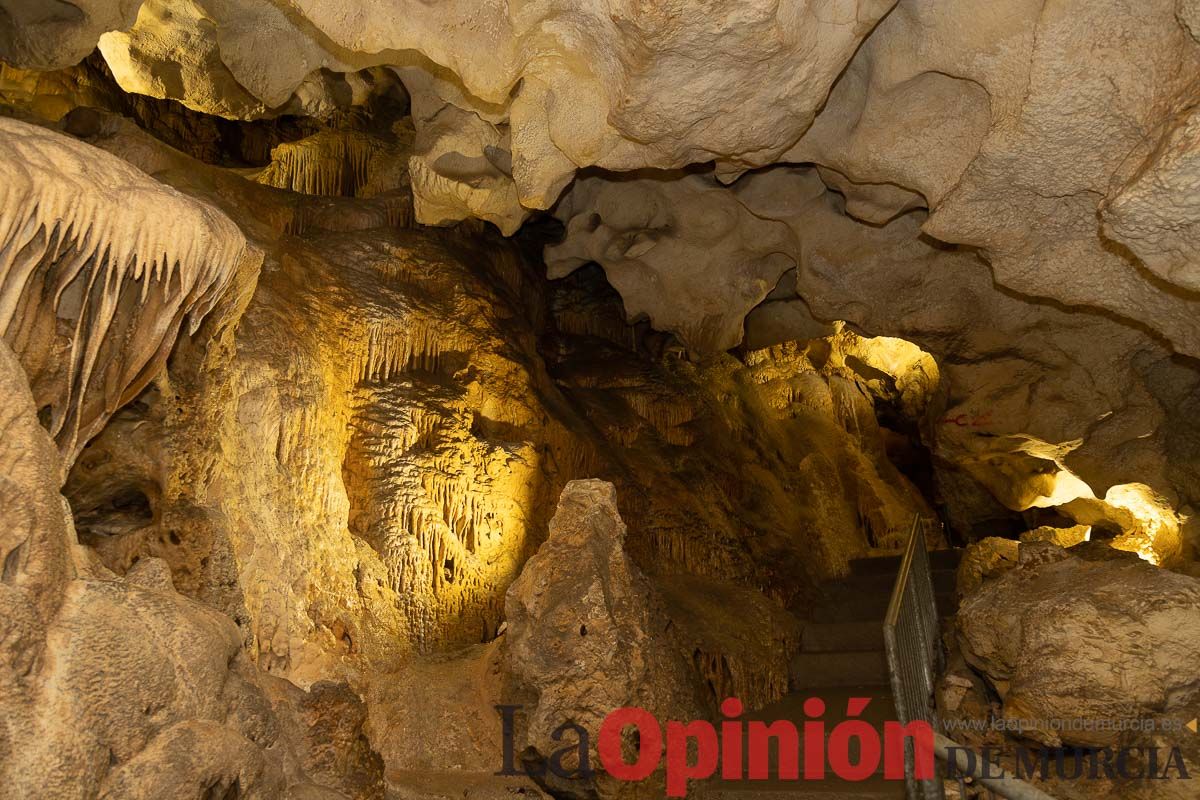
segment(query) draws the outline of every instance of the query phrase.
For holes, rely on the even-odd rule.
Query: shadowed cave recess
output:
[[[1197,798],[1200,766],[1200,678],[1200,6],[1193,0],[960,3],[942,0],[680,3],[355,0],[0,0],[0,796],[22,799],[368,800],[631,799],[676,796],[666,765],[634,783],[603,770],[596,735],[609,711],[636,705],[665,720],[730,721],[724,699],[740,699],[746,719],[807,721],[804,699],[822,698],[835,726],[854,697],[871,699],[870,727],[897,717],[881,628],[914,521],[929,559],[940,624],[931,704],[943,732],[1014,770],[1021,747],[1080,760],[1123,750],[1143,775],[1034,773],[1031,782],[1055,798]],[[684,784],[689,798],[906,797],[906,785],[883,774],[788,783],[777,762],[755,782],[723,765]],[[1155,720],[1151,728],[1107,724],[1014,729],[1015,722]],[[978,782],[945,781],[944,797],[988,797]],[[507,732],[497,706],[521,707]]]

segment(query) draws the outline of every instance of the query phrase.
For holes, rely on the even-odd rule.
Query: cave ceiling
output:
[[[121,89],[229,120],[329,119],[402,85],[409,112],[403,123],[354,145],[313,143],[275,159],[260,182],[321,194],[328,183],[365,183],[386,162],[411,185],[414,220],[430,226],[482,219],[512,236],[532,219],[556,218],[565,233],[543,253],[552,279],[596,262],[622,297],[627,316],[674,335],[692,358],[823,334],[837,321],[869,335],[902,336],[932,353],[942,366],[947,410],[931,438],[944,458],[968,467],[985,486],[1028,461],[1083,489],[1025,489],[1001,500],[1015,508],[1101,498],[1113,485],[1143,484],[1175,509],[1189,505],[1195,468],[1192,402],[1200,353],[1200,155],[1200,6],[1193,0],[950,3],[933,0],[841,0],[683,4],[602,0],[417,2],[413,0],[77,0],[48,7],[38,0],[0,0],[0,56],[11,71],[70,68],[96,50]],[[312,163],[351,162],[351,178]]]

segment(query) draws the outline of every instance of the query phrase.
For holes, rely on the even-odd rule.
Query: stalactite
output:
[[[634,327],[623,323],[617,319],[605,317],[576,308],[555,309],[555,320],[560,331],[564,334],[578,336],[588,336],[600,338],[631,350],[635,350],[637,346],[637,333]]]
[[[395,376],[390,380],[357,384],[359,407],[352,418],[349,448],[343,468],[343,482],[351,501],[351,530],[379,553],[391,592],[418,649],[481,635],[481,629],[494,629],[502,617],[503,590],[512,576],[497,571],[521,552],[527,535],[523,515],[513,515],[513,495],[525,485],[529,446],[490,442],[478,434],[474,406],[438,379],[430,381],[430,375]],[[404,354],[403,341],[386,346],[380,338],[374,345],[361,345],[368,368],[374,361],[377,375],[389,374],[384,366],[397,350]],[[398,332],[425,340],[415,327]],[[353,377],[363,374],[361,366],[352,362]],[[366,359],[367,349],[377,354]]]
[[[695,420],[696,411],[684,398],[667,396],[660,397],[638,389],[619,391],[619,393],[637,415],[649,422],[668,444],[680,446],[690,446],[694,440],[693,434],[682,426]]]
[[[17,352],[30,376],[39,405],[51,405],[50,428],[64,451],[71,452],[98,429],[105,418],[149,380],[147,365],[165,358],[180,322],[186,319],[192,332],[215,304],[233,276],[248,245],[239,230],[224,214],[158,183],[120,159],[58,133],[0,117],[0,170],[6,177],[0,184],[0,331]],[[73,327],[64,366],[49,349],[56,327],[65,321]],[[60,386],[47,378],[52,371],[66,377]]]
[[[367,328],[365,345],[358,354],[356,371],[359,380],[372,382],[387,381],[394,375],[413,370],[437,372],[441,369],[441,359],[443,352],[463,350],[468,343],[458,342],[454,336],[448,336],[436,326],[421,320],[408,320],[403,324],[374,324]]]
[[[764,708],[787,694],[789,677],[786,659],[763,660],[742,658],[717,651],[710,652],[698,646],[693,653],[693,665],[710,691],[710,700],[714,706],[726,698],[735,697],[741,700],[747,708]]]
[[[830,389],[834,402],[835,413],[838,421],[860,446],[866,446],[870,427],[864,432],[864,420],[870,425],[874,422],[874,406],[867,396],[865,396],[855,382],[835,374],[829,378]]]
[[[361,132],[328,130],[295,142],[281,144],[272,150],[272,162],[255,177],[260,183],[309,195],[355,197],[369,181],[374,161],[385,149],[381,140]]]
[[[527,285],[520,255],[514,248],[497,248],[493,254],[491,261],[492,270],[514,294],[521,295]]]

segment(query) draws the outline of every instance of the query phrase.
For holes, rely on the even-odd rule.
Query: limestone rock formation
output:
[[[281,106],[320,68],[338,72],[379,64],[420,69],[439,80],[442,99],[512,132],[512,177],[523,206],[548,208],[580,165],[630,170],[643,166],[676,167],[717,158],[736,169],[768,163],[792,145],[817,113],[831,84],[870,29],[895,3],[883,1],[839,0],[831,5],[807,4],[781,10],[769,3],[755,3],[733,12],[677,15],[607,3],[597,5],[545,3],[515,15],[502,5],[432,9],[416,4],[404,7],[404,25],[396,24],[382,8],[367,1],[334,14],[319,4],[308,4],[297,17],[271,2],[249,7],[219,0],[191,2],[168,13],[154,1],[143,4],[133,25],[134,4],[120,4],[123,14],[82,13],[72,20],[45,25],[16,2],[7,12],[21,21],[22,40],[5,43],[0,55],[22,66],[51,67],[49,40],[66,33],[78,41],[97,40],[125,89],[173,96],[200,110],[253,116]],[[711,112],[706,97],[733,97],[748,90],[760,113],[737,124]],[[250,31],[270,30],[287,45],[288,58],[266,61]],[[718,33],[738,38],[715,51],[709,45]],[[403,51],[420,55],[399,64],[385,54]],[[71,65],[84,54],[67,52],[53,66]]]
[[[5,121],[3,130],[14,165],[5,211],[7,336],[22,349],[21,364],[7,344],[0,345],[6,406],[3,512],[12,540],[4,549],[5,676],[0,698],[6,725],[3,779],[13,797],[185,797],[238,792],[247,797],[382,797],[381,768],[359,730],[363,712],[356,696],[320,708],[294,686],[271,706],[233,619],[175,593],[166,562],[151,558],[122,581],[77,541],[67,505],[57,490],[82,439],[103,428],[126,392],[136,392],[164,362],[182,322],[191,313],[193,334],[201,317],[223,299],[240,271],[246,240],[220,211],[168,189],[115,157],[50,131]],[[27,376],[36,377],[60,351],[69,354],[63,377],[41,380],[34,395]],[[60,431],[60,457],[40,424],[36,407],[44,404],[41,424]],[[318,744],[303,735],[326,725],[340,734]],[[304,722],[281,722],[297,713]]]
[[[448,89],[426,70],[409,66],[399,71],[410,94],[416,135],[409,165],[412,174],[416,218],[424,224],[442,225],[476,217],[492,223],[507,235],[513,234],[529,216],[529,211],[521,205],[513,175],[510,134],[506,126],[496,125],[490,116],[442,98],[438,92]]]
[[[365,0],[334,12],[325,3],[71,3],[62,18],[38,14],[28,3],[8,0],[4,12],[15,22],[4,55],[14,64],[40,67],[75,63],[82,43],[96,40],[120,85],[225,116],[324,115],[359,106],[398,75],[413,95],[414,148],[402,161],[412,174],[417,219],[442,225],[466,217],[489,220],[507,233],[549,207],[568,224],[568,236],[548,251],[557,275],[593,259],[603,264],[631,314],[677,333],[693,352],[725,349],[742,339],[743,320],[794,266],[794,299],[788,286],[751,315],[777,341],[846,319],[871,335],[907,336],[955,365],[950,419],[974,421],[945,433],[945,485],[963,511],[958,528],[991,513],[971,482],[991,483],[1001,505],[1060,504],[1060,494],[1085,491],[1066,475],[1078,476],[1098,499],[1109,489],[1137,480],[1175,511],[1189,503],[1189,467],[1195,447],[1163,459],[1166,425],[1186,426],[1194,416],[1173,410],[1198,382],[1191,360],[1170,357],[1197,353],[1193,160],[1197,63],[1194,3],[1155,0],[1135,13],[1119,2],[1023,3],[987,14],[935,1],[744,4],[738,10],[672,14],[618,3],[541,2],[517,12],[502,5],[402,3],[402,11]],[[1053,481],[1007,470],[1030,457],[1071,490],[1009,494],[1001,484]],[[913,299],[938,308],[938,320],[913,312]],[[255,37],[262,30],[281,45],[267,52]],[[1006,362],[1004,382],[981,359]],[[998,450],[975,434],[1001,433]],[[1090,368],[1107,377],[1095,382],[1076,374]]]
[[[824,583],[846,575],[850,559],[897,550],[916,515],[944,517],[952,541],[980,541],[962,562],[962,644],[1016,716],[1190,713],[1195,703],[1195,558],[1200,549],[1200,166],[1200,6],[1193,0],[953,3],[942,0],[809,0],[667,3],[614,0],[53,0],[0,0],[0,431],[0,558],[0,783],[20,796],[109,797],[485,797],[533,787],[491,781],[499,751],[495,703],[516,698],[530,713],[520,744],[535,763],[558,749],[552,730],[632,701],[681,717],[707,712],[726,693],[759,707],[778,701],[799,626]]]
[[[1091,532],[1090,526],[1077,525],[1064,528],[1048,526],[1041,526],[1020,535],[1021,543],[1034,542],[1048,542],[1062,548],[1069,548],[1089,540]]]
[[[90,139],[230,208],[269,255],[254,296],[246,300],[233,346],[204,345],[180,350],[165,373],[88,446],[67,484],[82,537],[118,575],[145,556],[166,559],[177,588],[239,619],[262,667],[305,684],[329,673],[389,672],[396,657],[490,639],[503,617],[500,598],[539,542],[563,481],[598,473],[618,483],[635,526],[628,550],[646,572],[696,575],[762,589],[779,606],[800,602],[816,583],[844,571],[847,560],[876,547],[895,546],[924,501],[891,461],[886,434],[875,422],[876,404],[912,424],[928,410],[936,382],[934,362],[915,348],[862,340],[845,331],[832,345],[771,348],[740,362],[730,356],[704,368],[653,356],[605,301],[569,312],[565,298],[583,287],[584,270],[546,297],[509,243],[458,234],[389,229],[389,198],[352,199],[278,193],[183,158],[106,119]],[[556,306],[540,328],[522,322],[522,309]],[[537,336],[551,334],[562,351],[542,365]],[[760,664],[746,665],[748,675],[771,685]],[[738,485],[747,469],[757,476],[750,489]]]
[[[1002,698],[1005,719],[1045,721],[1025,736],[1053,747],[1062,744],[1103,747],[1129,741],[1129,730],[1099,722],[1149,718],[1191,720],[1190,711],[1196,705],[1200,646],[1200,581],[1134,560],[1085,561],[1065,554],[1057,559],[1020,567],[987,584],[963,601],[957,621],[958,637],[968,661],[989,679]],[[1092,720],[1096,725],[1080,726],[1073,720]]]
[[[297,746],[299,767],[314,783],[355,800],[381,800],[385,794],[383,761],[366,735],[367,706],[347,684],[328,681],[318,682],[305,691],[286,680],[260,676],[258,680],[280,722],[281,735]]]
[[[120,579],[92,562],[77,544],[66,504],[55,490],[61,471],[51,439],[37,422],[33,400],[17,360],[7,345],[0,344],[0,378],[8,400],[0,460],[5,466],[0,503],[7,521],[3,581],[4,656],[0,692],[4,731],[0,778],[14,798],[197,797],[238,787],[245,797],[382,797],[378,765],[364,773],[363,791],[346,795],[335,790],[341,778],[316,769],[313,783],[304,771],[321,763],[303,740],[287,739],[242,648],[233,620],[177,594],[167,585],[148,587]],[[353,733],[319,746],[339,756],[366,743]]]
[[[696,679],[672,634],[662,599],[624,551],[625,527],[619,515],[614,487],[602,481],[588,480],[567,483],[550,526],[550,535],[509,590],[505,606],[509,626],[504,643],[514,699],[528,698],[526,727],[517,746],[525,761],[538,762],[572,742],[556,730],[569,722],[595,733],[607,712],[626,706],[642,707],[661,720],[694,718],[702,709]]]
[[[0,60],[16,65],[44,70],[76,64],[94,49],[100,36],[109,31],[127,29],[134,23],[142,0],[80,0],[54,7],[30,0],[6,0],[0,7],[0,17],[6,22],[0,33]]]
[[[1194,291],[1200,289],[1200,276],[1196,276],[1197,248],[1200,238],[1196,228],[1200,212],[1197,205],[1200,194],[1200,167],[1196,162],[1200,141],[1200,115],[1192,108],[1164,121],[1157,145],[1123,185],[1110,191],[1102,210],[1106,233],[1129,247],[1150,270],[1170,284]]]
[[[390,198],[349,200],[284,193],[196,163],[106,120],[93,140],[228,206],[268,255],[267,268],[238,311],[238,346],[203,341],[175,357],[172,368],[87,449],[68,483],[87,539],[118,574],[144,555],[166,558],[181,591],[213,604],[243,622],[261,667],[307,684],[350,662],[383,660],[440,644],[477,642],[496,633],[504,591],[536,544],[538,526],[558,489],[539,466],[544,445],[563,463],[573,460],[572,441],[539,406],[539,391],[552,391],[537,363],[529,327],[512,324],[521,278],[513,247],[500,242],[492,252],[451,234],[396,231]],[[136,510],[120,521],[113,506]]]
[[[370,712],[371,739],[386,762],[390,782],[415,783],[439,774],[489,775],[498,771],[503,754],[502,724],[495,707],[502,704],[505,675],[504,637],[464,649],[434,653],[407,660],[401,667],[373,682],[367,699]]]
[[[99,38],[98,48],[126,91],[153,97],[184,99],[192,109],[221,117],[247,119],[290,114],[324,117],[341,109],[363,104],[380,81],[396,81],[390,71],[355,71],[342,62],[321,52],[320,45],[302,42],[285,10],[271,3],[248,4],[214,0],[175,2],[143,0],[134,24],[126,30],[111,30]],[[294,35],[288,48],[262,48],[259,37],[266,31]],[[294,72],[301,78],[292,87],[275,86],[278,74]]]
[[[714,161],[723,180],[772,163],[813,163],[830,186],[845,194],[851,215],[879,224],[912,207],[931,209],[927,234],[982,250],[1002,285],[1016,292],[1096,308],[1149,325],[1186,352],[1196,348],[1189,322],[1193,301],[1148,282],[1119,248],[1106,247],[1098,222],[1167,280],[1190,286],[1178,260],[1189,251],[1187,142],[1198,52],[1192,4],[1156,0],[1135,14],[1120,3],[1071,2],[1047,11],[1030,2],[986,15],[928,0],[744,5],[735,11],[674,14],[616,3],[541,2],[517,13],[500,4],[386,7],[364,0],[336,12],[317,2],[291,10],[282,4],[195,0],[164,14],[161,3],[87,2],[60,18],[37,14],[28,3],[11,0],[4,7],[18,33],[2,44],[5,57],[20,66],[73,65],[98,40],[122,85],[215,112],[249,117],[281,111],[292,97],[309,113],[320,113],[322,96],[355,95],[363,82],[331,86],[332,76],[383,65],[399,70],[435,113],[418,115],[432,148],[419,154],[418,208],[433,222],[477,213],[511,227],[524,209],[550,208],[579,168],[674,170]],[[285,44],[268,59],[252,35],[264,29]],[[1112,53],[1099,71],[1087,67],[1099,50]],[[1149,202],[1165,210],[1137,209]]]
[[[552,262],[566,270],[588,257],[601,261],[625,298],[627,308],[665,321],[686,316],[677,299],[689,291],[715,292],[724,258],[709,260],[686,247],[692,236],[660,237],[652,220],[658,214],[666,231],[709,230],[708,215],[750,214],[757,226],[776,221],[791,232],[792,255],[800,264],[793,287],[780,287],[748,320],[752,327],[767,317],[774,336],[756,335],[756,344],[770,343],[811,327],[806,319],[848,320],[861,330],[893,332],[943,358],[941,377],[947,395],[946,410],[927,433],[944,464],[965,472],[1009,509],[1062,505],[1080,497],[1098,497],[1115,517],[1124,487],[1105,497],[1114,485],[1137,482],[1155,487],[1149,496],[1187,496],[1187,482],[1168,477],[1191,457],[1182,455],[1173,465],[1153,441],[1165,431],[1174,402],[1161,394],[1167,382],[1191,385],[1193,372],[1152,339],[1101,319],[1032,305],[995,292],[988,270],[972,253],[933,246],[919,240],[920,215],[908,214],[880,228],[867,228],[844,215],[844,203],[827,190],[815,171],[779,168],[746,176],[723,194],[712,180],[695,175],[681,181],[638,181],[636,193],[617,181],[602,186],[606,204],[577,207],[568,198],[558,209],[567,222],[566,242],[547,250]],[[657,293],[658,280],[645,283],[645,292],[622,282],[627,274],[645,277],[656,273],[705,275],[682,290]],[[692,347],[721,346],[698,330],[676,328]],[[765,227],[753,240],[759,251],[740,249],[752,261],[773,248]],[[927,300],[947,290],[972,299],[933,309]],[[739,314],[727,296],[718,306],[735,333]],[[1166,532],[1161,550],[1170,554],[1178,543]],[[670,216],[676,207],[693,209],[691,215],[675,220]],[[779,309],[799,306],[800,316],[780,317]],[[603,214],[611,214],[618,236],[612,234]],[[1106,382],[1093,383],[1095,374],[1110,376]],[[708,179],[708,192],[695,191]]]
[[[761,593],[731,584],[685,576],[673,576],[661,582],[661,592],[682,652],[702,679],[702,694],[710,708],[718,708],[727,697],[739,698],[746,708],[758,709],[780,700],[787,692],[792,657],[799,648],[801,632],[796,618]]]
[[[20,357],[33,385],[36,401],[69,462],[87,440],[98,433],[109,415],[138,393],[164,362],[181,324],[187,320],[192,332],[225,291],[247,250],[246,240],[226,216],[152,180],[123,161],[53,131],[0,118],[4,165],[7,178],[0,197],[0,246],[5,254],[0,273],[5,288],[0,306],[0,331]]]
[[[742,341],[742,320],[775,286],[785,271],[794,267],[798,245],[795,235],[784,223],[757,215],[738,201],[738,195],[699,175],[673,180],[652,176],[621,181],[592,177],[580,179],[555,212],[567,225],[565,242],[547,249],[546,257],[551,277],[561,277],[585,263],[598,262],[603,266],[611,284],[621,293],[630,320],[646,314],[657,329],[672,331],[697,352],[709,353],[727,350]],[[735,272],[721,268],[734,260],[741,265]]]
[[[1018,565],[1020,542],[996,537],[988,537],[967,547],[960,562],[956,579],[956,589],[960,597],[970,597],[989,580],[1000,576]]]

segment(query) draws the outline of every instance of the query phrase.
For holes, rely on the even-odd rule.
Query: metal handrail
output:
[[[895,707],[899,721],[905,725],[918,720],[926,722],[936,731],[941,730],[934,704],[934,679],[941,666],[938,616],[925,540],[924,522],[918,514],[914,518],[883,626],[884,641]],[[905,739],[905,781],[909,800],[944,800],[945,794],[941,779],[936,776],[920,781],[914,776],[915,754],[912,739]]]
[[[940,639],[940,624],[926,542],[926,522],[918,514],[914,519],[890,601],[883,628],[890,680],[899,722],[905,725],[918,720],[928,722],[934,731],[934,754],[945,763],[953,759],[959,775],[968,775],[993,792],[1009,800],[1055,800],[1051,796],[1026,782],[1008,775],[993,765],[987,778],[969,762],[962,746],[942,734],[934,697],[934,681],[943,668],[943,655]],[[905,775],[908,800],[945,800],[945,790],[940,776],[917,781],[914,774],[915,755],[911,738],[905,740]]]

